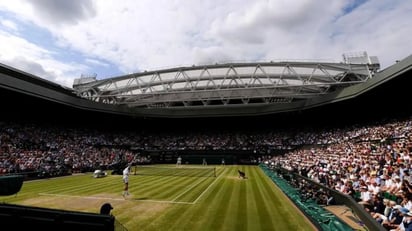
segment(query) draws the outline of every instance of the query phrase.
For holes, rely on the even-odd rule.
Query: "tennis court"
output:
[[[316,230],[313,226],[263,172],[258,166],[227,166],[184,166],[177,170],[175,166],[150,166],[156,168],[137,168],[135,173],[133,168],[129,183],[130,195],[123,199],[122,194],[122,176],[109,174],[105,177],[99,178],[94,178],[91,173],[81,174],[65,177],[24,182],[22,189],[17,195],[3,197],[3,202],[26,205],[98,213],[100,206],[107,201],[115,208],[111,212],[121,224],[128,230]],[[246,172],[248,179],[243,179],[238,177],[238,169]]]

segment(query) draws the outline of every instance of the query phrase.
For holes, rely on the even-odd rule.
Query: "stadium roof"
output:
[[[8,113],[15,116],[37,115],[44,117],[60,115],[70,115],[72,120],[77,116],[81,120],[101,118],[101,123],[110,123],[106,116],[117,115],[134,119],[139,118],[185,118],[240,117],[266,115],[288,115],[299,115],[303,112],[317,111],[315,117],[323,118],[327,116],[334,120],[339,116],[346,118],[361,115],[351,113],[355,105],[359,105],[357,111],[380,113],[383,106],[404,111],[409,98],[410,74],[412,70],[412,55],[401,60],[383,70],[379,70],[379,64],[376,57],[345,55],[343,61],[338,63],[326,62],[299,62],[295,61],[248,63],[232,63],[185,67],[138,73],[101,80],[81,78],[75,83],[73,88],[67,88],[28,73],[0,64],[0,96],[3,100],[3,114]]]
[[[355,84],[363,83],[370,79],[379,68],[379,62],[377,57],[369,57],[366,52],[358,54],[344,54],[344,61],[339,63],[306,61],[308,62],[296,61],[240,63],[230,63],[174,68],[131,74],[97,81],[95,77],[85,77],[75,80],[73,87],[78,96],[96,102],[117,105],[122,105],[135,109],[152,109],[156,108],[171,109],[181,108],[185,110],[204,108],[222,109],[233,106],[246,108],[251,106],[288,104],[296,102],[303,103],[309,99],[318,97]]]

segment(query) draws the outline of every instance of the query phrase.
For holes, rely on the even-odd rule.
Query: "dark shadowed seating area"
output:
[[[79,212],[61,210],[18,205],[4,204],[0,204],[0,223],[5,227],[9,227],[14,230],[26,230],[28,227],[32,230],[40,230],[44,231],[51,230],[58,230],[60,231],[65,230],[88,231],[115,231],[115,218],[110,215],[105,215],[93,213]]]

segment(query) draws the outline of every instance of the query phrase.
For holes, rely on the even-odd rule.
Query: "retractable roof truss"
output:
[[[204,107],[220,105],[243,104],[256,104],[260,103],[269,104],[289,103],[300,100],[305,100],[324,95],[341,88],[364,82],[373,77],[370,64],[360,64],[309,62],[259,62],[257,63],[231,63],[199,66],[183,67],[153,71],[148,71],[100,80],[94,80],[89,82],[74,84],[73,88],[78,96],[97,102],[120,105],[125,105],[132,108],[145,108],[196,107],[200,106]]]

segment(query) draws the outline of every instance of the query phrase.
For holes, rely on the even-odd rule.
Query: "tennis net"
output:
[[[216,171],[215,167],[182,167],[184,166],[178,167],[171,167],[141,165],[137,165],[132,170],[135,175],[148,175],[171,176],[180,176],[203,177],[216,177]]]

